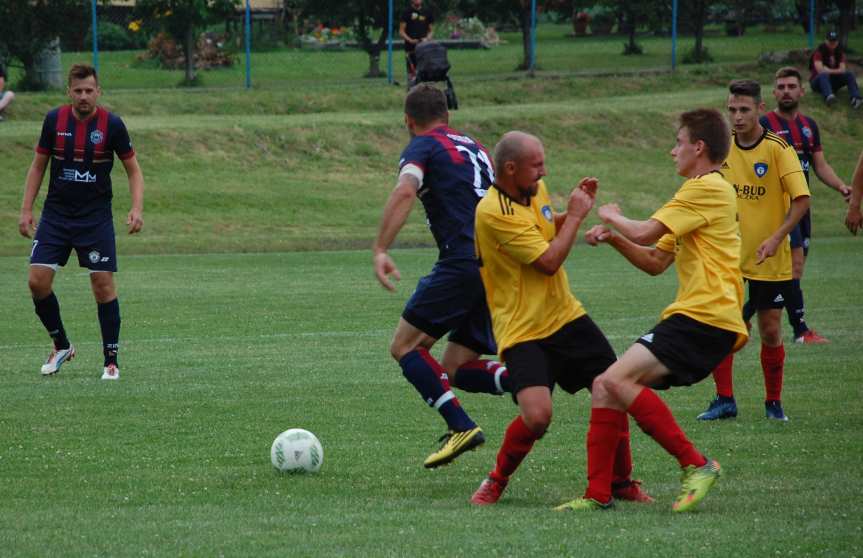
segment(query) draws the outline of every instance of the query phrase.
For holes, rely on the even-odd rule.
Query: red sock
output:
[[[519,414],[510,424],[506,430],[502,445],[497,455],[496,467],[490,474],[491,478],[498,481],[507,481],[530,451],[536,440],[540,437],[528,428]]]
[[[730,398],[733,398],[733,379],[732,375],[734,355],[732,352],[713,370],[713,375],[716,386],[717,395]]]
[[[777,401],[781,400],[781,395],[783,380],[785,356],[784,345],[780,345],[772,348],[762,343],[761,348],[760,358],[764,376],[766,400],[773,400]]]
[[[631,480],[632,466],[632,460],[630,442],[629,420],[625,412],[622,412],[619,427],[619,438],[614,460],[612,484],[620,483]]]
[[[677,459],[681,467],[685,467],[689,465],[702,466],[707,463],[706,459],[693,445],[680,428],[667,405],[650,388],[643,388],[630,406],[627,411],[636,421],[641,429],[663,447],[666,451]]]
[[[622,411],[606,408],[592,408],[587,439],[588,465],[588,486],[584,496],[603,503],[609,502],[611,498],[611,486],[617,449],[620,444],[621,434],[621,418],[624,424],[627,420],[626,414]]]

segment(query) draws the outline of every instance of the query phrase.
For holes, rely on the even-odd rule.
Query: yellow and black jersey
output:
[[[554,275],[549,276],[535,269],[531,264],[545,252],[556,233],[553,211],[545,184],[540,180],[538,191],[528,207],[518,203],[496,187],[492,187],[476,207],[475,242],[480,264],[480,270],[492,319],[494,333],[500,354],[515,344],[548,337],[565,325],[585,314],[583,307],[570,291],[567,275],[562,266]]]
[[[756,266],[757,248],[782,225],[788,212],[791,199],[810,194],[796,150],[778,135],[764,128],[763,136],[753,146],[743,148],[739,145],[735,133],[728,158],[722,167],[722,173],[734,187],[736,193],[742,243],[741,266],[744,278],[766,281],[782,281],[791,279],[791,262],[790,243],[786,236],[774,256]]]
[[[665,320],[673,314],[682,314],[699,322],[737,333],[735,349],[741,347],[749,337],[742,318],[743,282],[740,267],[740,250],[741,244],[737,220],[737,204],[733,187],[716,171],[686,181],[670,201],[654,213],[652,218],[664,224],[672,232],[661,237],[655,246],[662,251],[674,253],[679,285],[675,301],[663,311],[661,318]]]

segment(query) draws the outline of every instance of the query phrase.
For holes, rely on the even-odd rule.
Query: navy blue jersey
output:
[[[43,210],[44,216],[97,221],[111,216],[111,204],[112,192],[110,175],[113,165],[115,152],[120,159],[127,159],[135,155],[125,125],[119,117],[99,107],[86,120],[80,121],[74,116],[71,104],[50,111],[46,116],[36,152],[51,156],[49,189]]]
[[[446,126],[441,126],[412,139],[401,155],[400,171],[408,165],[414,165],[422,171],[423,177],[418,193],[425,210],[429,226],[440,251],[440,257],[475,258],[474,235],[475,208],[494,180],[493,166],[487,150],[477,141]]]
[[[809,173],[814,153],[822,150],[818,126],[814,120],[798,113],[793,121],[789,121],[778,115],[774,110],[759,119],[761,125],[777,134],[795,149],[808,183],[809,179]]]

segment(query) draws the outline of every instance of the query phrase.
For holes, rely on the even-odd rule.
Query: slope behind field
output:
[[[106,95],[106,102],[131,109],[127,122],[146,177],[145,233],[132,239],[120,234],[120,253],[251,252],[325,248],[367,247],[374,234],[381,207],[393,184],[398,154],[408,139],[402,123],[399,93],[378,110],[358,111],[347,89],[338,93],[345,103],[340,109],[304,114],[259,114],[254,109],[256,99],[266,106],[278,103],[272,92],[252,92],[245,98],[248,114],[210,114],[208,96],[195,94],[183,101],[181,114],[171,101],[180,94],[166,91],[166,109],[152,114],[133,111],[137,101],[151,98],[150,94],[127,92]],[[594,175],[601,179],[600,201],[618,201],[634,215],[644,216],[667,198],[680,183],[668,153],[674,138],[674,118],[683,110],[699,106],[723,107],[724,89],[709,80],[656,76],[645,79],[642,93],[623,87],[619,94],[593,97],[584,88],[585,78],[505,82],[497,88],[501,99],[482,98],[453,114],[452,124],[492,146],[502,133],[514,127],[538,134],[546,143],[550,186],[560,206],[567,191],[581,176]],[[27,254],[28,242],[15,233],[23,181],[41,122],[35,119],[5,122],[0,128],[0,220],[8,225],[0,238],[0,255]],[[819,120],[828,157],[840,176],[849,177],[863,136],[861,117],[840,107],[828,112],[811,95],[803,108]],[[842,202],[837,195],[816,181],[812,186],[816,236],[841,235]],[[430,245],[421,212],[417,210],[400,238],[401,246]],[[115,165],[115,217],[119,229],[129,204],[123,167]],[[624,78],[596,78],[605,91],[630,82]],[[35,107],[44,102],[42,97],[23,98],[24,109],[36,113]],[[373,89],[357,92],[359,97],[372,95]]]

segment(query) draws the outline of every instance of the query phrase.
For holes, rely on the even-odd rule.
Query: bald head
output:
[[[545,175],[544,158],[544,149],[542,143],[537,137],[527,133],[518,131],[512,131],[505,134],[494,148],[494,157],[496,180],[498,187],[515,199],[526,201],[537,192],[539,180]]]
[[[518,162],[527,152],[535,150],[538,146],[542,150],[542,143],[537,137],[527,133],[519,131],[510,131],[505,134],[497,144],[494,149],[494,160],[495,168],[504,170],[506,162]]]

